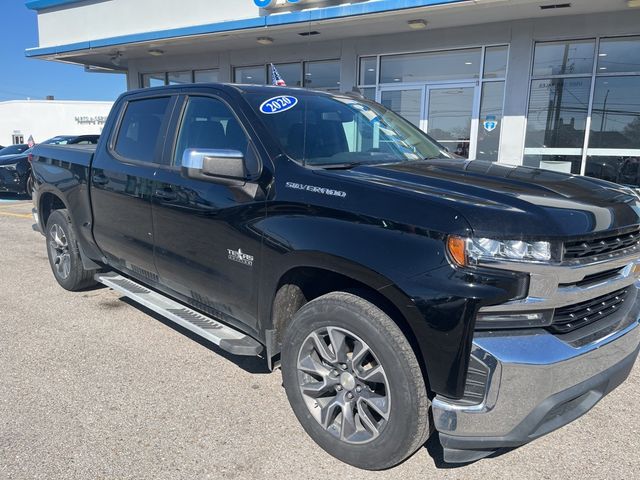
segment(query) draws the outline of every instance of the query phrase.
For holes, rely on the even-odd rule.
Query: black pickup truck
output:
[[[37,146],[33,156],[35,219],[46,240],[53,275],[63,288],[76,291],[101,282],[234,354],[262,356],[271,368],[281,366],[284,386],[294,413],[310,436],[329,454],[364,469],[383,469],[398,464],[423,445],[432,431],[437,431],[446,462],[468,462],[531,441],[580,417],[627,377],[639,352],[640,199],[632,190],[607,182],[548,171],[459,159],[402,118],[378,104],[357,97],[286,88],[212,84],[168,87],[125,93],[115,103],[97,147]]]

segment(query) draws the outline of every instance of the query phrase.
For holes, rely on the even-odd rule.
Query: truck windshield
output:
[[[247,95],[248,100],[269,131],[278,141],[287,155],[302,164],[328,168],[373,163],[392,163],[437,158],[454,158],[444,148],[406,120],[379,104],[362,99],[356,99],[349,96],[334,96],[300,92],[270,97],[263,94],[252,93]]]

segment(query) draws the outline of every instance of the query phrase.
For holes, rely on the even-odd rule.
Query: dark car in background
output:
[[[30,162],[32,149],[26,144],[10,146],[0,150],[0,192],[6,192],[18,194],[25,194],[30,197],[33,189],[33,185],[31,177],[31,166]],[[99,135],[62,135],[56,136],[42,142],[43,145],[93,145],[98,143]]]
[[[19,144],[0,148],[0,159],[5,159],[3,158],[8,157],[20,154],[27,150],[30,147],[26,144]]]

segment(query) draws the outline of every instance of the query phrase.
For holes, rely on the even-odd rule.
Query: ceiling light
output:
[[[274,42],[273,38],[269,37],[258,37],[256,42],[262,45],[270,45],[274,43]]]
[[[394,78],[393,80],[396,82],[400,82],[402,80],[399,78]]]
[[[152,49],[148,50],[148,53],[153,56],[161,56],[165,53],[163,50],[157,49]]]
[[[543,5],[539,7],[542,11],[543,10],[562,9],[571,7],[571,3],[558,3],[560,4],[555,4]]]
[[[426,21],[422,19],[416,19],[414,20],[410,20],[407,22],[408,26],[412,29],[417,30],[423,29],[427,27],[427,21]]]
[[[599,56],[601,57],[605,57],[609,54],[605,53],[599,53]]]
[[[474,63],[470,62],[465,62],[465,65],[471,65]]]
[[[375,72],[375,69],[374,68],[370,68],[366,70],[369,72]]]
[[[607,67],[600,67],[599,70],[607,70]]]

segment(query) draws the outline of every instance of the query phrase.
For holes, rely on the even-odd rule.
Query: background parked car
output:
[[[30,161],[32,148],[25,144],[23,145],[14,145],[0,150],[0,192],[7,192],[19,194],[25,194],[30,197],[33,189],[33,182],[31,176],[31,166]],[[60,135],[41,142],[41,144],[56,145],[86,145],[97,144],[100,135]]]
[[[26,144],[19,144],[15,145],[4,147],[0,150],[0,158],[3,158],[23,153],[25,151],[30,147]]]
[[[25,144],[19,144],[6,147],[0,150],[0,192],[4,192],[21,193],[25,191],[28,178],[29,178],[31,169],[26,159],[25,153],[30,147]]]

